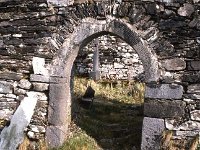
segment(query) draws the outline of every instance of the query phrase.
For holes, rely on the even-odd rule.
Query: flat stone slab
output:
[[[155,98],[162,99],[181,99],[183,95],[183,87],[181,85],[173,84],[174,85],[170,84],[161,84],[157,85],[146,85],[145,93],[145,97],[148,98],[153,98],[157,99]]]
[[[182,70],[186,68],[186,63],[183,59],[177,58],[173,58],[175,59],[170,59],[164,60],[162,64],[165,69],[168,70],[176,70],[174,71],[178,70],[176,71],[181,70]]]
[[[160,150],[160,143],[162,138],[161,137],[163,130],[164,132],[165,127],[164,120],[162,119],[152,118],[144,117],[143,121],[142,138],[141,150]]]
[[[173,100],[175,101],[167,100],[146,100],[144,104],[144,115],[149,117],[158,118],[164,118],[179,117],[183,117],[185,113],[186,105],[186,103],[180,100]]]
[[[189,85],[187,91],[187,93],[200,93],[200,84],[191,84],[193,85]]]

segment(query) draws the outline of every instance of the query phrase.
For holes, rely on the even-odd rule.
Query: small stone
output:
[[[47,91],[49,86],[49,84],[45,83],[33,83],[33,89],[37,91]]]
[[[191,84],[193,85],[189,85],[188,88],[187,93],[200,93],[200,84]]]
[[[23,79],[19,81],[19,85],[17,85],[23,89],[30,89],[32,84],[27,80],[25,79]]]
[[[193,5],[191,4],[186,3],[182,5],[184,6],[182,8],[181,6],[178,10],[178,14],[181,16],[191,16],[191,15],[195,10]]]
[[[191,112],[190,111],[191,119],[195,121],[200,121],[200,110],[195,110]]]
[[[199,134],[199,132],[197,131],[177,131],[176,130],[175,135],[178,136],[182,137],[182,139],[186,137],[193,137]]]
[[[47,97],[45,93],[39,92],[31,92],[34,93],[38,100],[43,101],[47,101],[48,98]]]
[[[123,68],[124,68],[124,65],[123,64],[114,62],[114,68],[120,68],[118,69]]]
[[[46,76],[49,76],[48,70],[45,68],[45,59],[44,58],[34,57],[33,58],[32,62],[34,74],[38,74]]]
[[[4,81],[0,81],[0,93],[12,93],[12,87],[11,83],[9,83]]]
[[[6,94],[7,99],[8,98],[11,98],[16,99],[16,95],[14,94]]]
[[[39,131],[38,127],[34,125],[30,125],[30,128],[32,132],[39,133]]]
[[[35,136],[34,132],[30,131],[27,133],[27,135],[30,139],[34,139],[35,137]]]
[[[14,94],[19,95],[25,95],[27,91],[23,89],[18,88],[14,88]]]
[[[171,119],[165,119],[165,124],[167,129],[172,130],[179,130],[188,131],[186,130],[190,131],[195,130],[199,130],[200,126],[200,122],[195,121],[191,121],[191,120],[185,122],[181,124],[176,122],[175,120]]]

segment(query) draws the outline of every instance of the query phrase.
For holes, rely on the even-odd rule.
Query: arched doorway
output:
[[[57,56],[54,59],[51,68],[50,87],[49,96],[48,121],[49,125],[47,129],[46,135],[47,141],[50,147],[54,147],[59,145],[63,143],[66,138],[67,134],[68,125],[71,119],[71,89],[70,85],[71,71],[74,61],[77,56],[79,49],[89,42],[93,39],[101,35],[109,34],[114,35],[122,39],[132,47],[138,53],[139,57],[142,62],[145,73],[145,82],[156,82],[159,78],[159,74],[157,58],[154,52],[149,48],[147,42],[143,41],[136,29],[134,27],[122,20],[107,16],[105,20],[97,20],[90,18],[83,19],[81,23],[69,37],[65,41],[62,47],[59,51]]]

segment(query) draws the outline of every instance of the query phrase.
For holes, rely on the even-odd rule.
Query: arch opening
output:
[[[80,50],[79,53],[75,61],[73,70],[74,74],[74,88],[72,96],[72,124],[76,124],[83,131],[79,134],[87,134],[98,143],[94,149],[102,148],[105,149],[122,149],[124,148],[131,149],[135,147],[140,150],[143,114],[142,116],[143,109],[144,91],[144,85],[141,81],[142,80],[141,76],[144,75],[142,64],[135,50],[122,40],[112,34],[112,35],[107,34],[94,39]],[[90,86],[95,90],[95,94],[93,102],[85,101],[84,97],[89,86]],[[98,79],[92,74],[96,62],[94,61],[96,52],[97,50],[99,54],[98,68],[95,68],[99,75]],[[140,76],[140,82],[138,80]]]
[[[51,144],[53,147],[59,145],[64,142],[64,141],[67,137],[67,130],[69,126],[69,123],[71,119],[71,102],[72,82],[70,82],[72,74],[71,70],[74,62],[78,54],[79,50],[85,46],[89,42],[93,39],[98,37],[101,35],[105,35],[109,34],[114,35],[122,39],[127,43],[135,50],[139,57],[143,65],[144,71],[145,81],[146,83],[159,80],[158,65],[156,56],[143,40],[142,40],[137,32],[130,25],[123,21],[119,19],[111,18],[108,17],[109,19],[105,21],[96,20],[91,18],[86,19],[79,25],[71,36],[65,40],[63,46],[58,53],[58,56],[54,60],[53,68],[51,72],[51,76],[58,78],[64,79],[64,82],[59,82],[59,84],[50,83],[50,94],[56,91],[58,95],[55,95],[52,99],[50,95],[50,105],[52,103],[49,107],[48,121],[51,126],[47,127],[47,131],[46,138],[51,148]],[[52,138],[55,134],[55,138],[60,139],[58,143],[55,143],[54,138]],[[55,86],[56,88],[61,87],[59,88],[63,90],[57,91],[55,90]],[[56,114],[58,122],[54,118]],[[63,118],[67,118],[64,122]],[[54,134],[52,137],[52,133]]]

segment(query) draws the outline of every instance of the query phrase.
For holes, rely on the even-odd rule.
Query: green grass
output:
[[[57,149],[52,149],[55,150],[98,150],[98,147],[94,139],[93,139],[84,132],[80,132],[76,133],[63,144],[63,146],[61,146],[61,147]]]

